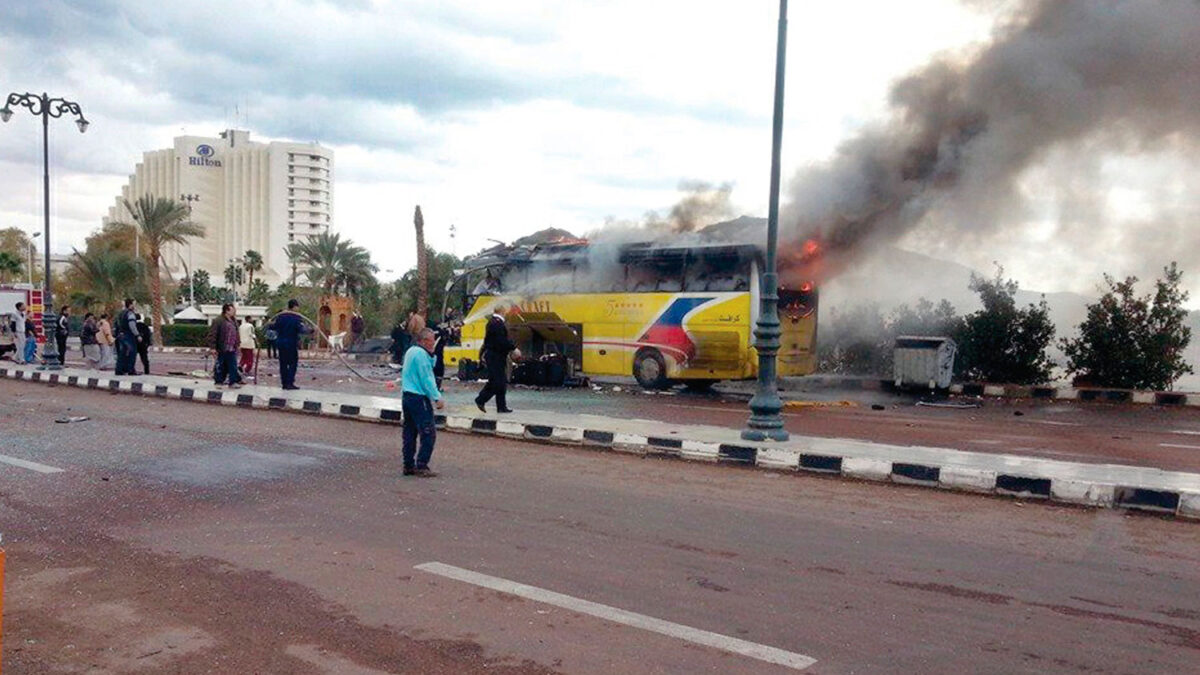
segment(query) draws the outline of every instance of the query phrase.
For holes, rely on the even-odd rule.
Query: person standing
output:
[[[135,310],[135,301],[127,297],[124,302],[124,309],[118,314],[115,328],[117,347],[117,360],[114,375],[136,375],[136,363],[138,344],[140,340],[137,328],[137,314]]]
[[[348,347],[353,347],[359,344],[363,338],[365,330],[365,321],[360,313],[355,312],[350,322],[350,343]]]
[[[484,342],[481,351],[481,357],[485,363],[489,379],[476,398],[475,403],[482,412],[486,412],[485,404],[494,396],[496,400],[497,411],[501,413],[513,412],[507,405],[506,399],[507,381],[507,369],[509,354],[512,353],[514,358],[520,358],[520,352],[510,338],[504,317],[497,310],[491,316],[486,327]]]
[[[21,364],[26,363],[26,315],[24,302],[17,302],[15,306],[16,311],[13,316],[13,324],[12,328],[14,341],[15,350],[13,356],[14,363]]]
[[[268,359],[276,359],[276,332],[268,326],[264,331],[264,335],[267,352]]]
[[[300,388],[295,385],[296,372],[298,367],[300,337],[313,331],[304,317],[296,311],[299,306],[299,302],[293,298],[287,302],[287,310],[276,315],[270,325],[270,329],[274,330],[276,335],[276,348],[279,365],[282,388],[286,390],[296,390]]]
[[[227,303],[222,306],[222,313],[213,323],[210,327],[209,336],[209,343],[215,352],[215,360],[214,383],[219,386],[226,380],[230,388],[239,388],[241,380],[238,373],[237,358],[240,343],[233,305]]]
[[[402,370],[403,455],[403,475],[413,475],[421,477],[433,477],[438,475],[428,467],[436,439],[436,421],[434,408],[443,409],[444,403],[433,374],[433,354],[436,339],[433,329],[424,328],[416,335],[416,343],[405,353]],[[420,443],[419,453],[417,447],[418,438]]]
[[[405,344],[403,343],[407,341],[408,331],[404,326],[404,322],[396,321],[396,327],[391,329],[391,363],[399,364],[403,364],[404,360],[404,352],[408,351]]]
[[[100,370],[106,370],[113,367],[113,346],[115,342],[108,313],[102,313],[98,322],[98,331],[97,336],[100,349],[101,360],[99,366]]]
[[[256,338],[255,325],[248,319],[244,319],[240,321],[239,330],[239,342],[240,354],[239,367],[244,375],[248,376],[253,371],[256,345]]]
[[[67,343],[69,336],[70,305],[65,305],[60,308],[60,313],[56,324],[55,337],[58,350],[60,366],[65,364],[67,349]]]
[[[82,353],[87,367],[91,369],[97,369],[100,365],[102,359],[97,337],[99,330],[97,320],[93,313],[87,312],[84,317],[80,335]]]
[[[144,375],[150,375],[150,370],[149,359],[148,355],[150,345],[152,341],[152,328],[145,320],[144,316],[139,313],[136,316],[136,324],[139,338],[137,346],[137,354],[142,364]]]
[[[24,359],[26,363],[35,363],[37,358],[37,335],[35,322],[26,317],[25,326],[25,346]]]

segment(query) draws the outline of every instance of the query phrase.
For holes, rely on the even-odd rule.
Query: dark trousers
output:
[[[276,349],[274,340],[266,340],[267,356],[269,358],[276,358]]]
[[[143,367],[143,374],[150,375],[149,356],[148,358],[149,344],[148,340],[138,343],[137,352]]]
[[[220,384],[227,379],[230,386],[239,383],[241,379],[238,374],[237,361],[237,351],[220,351],[217,356],[214,380],[216,384]]]
[[[56,335],[56,340],[58,351],[60,364],[65,365],[65,360],[67,349],[67,335]]]
[[[122,336],[117,339],[117,356],[114,375],[135,375],[135,365],[137,353],[137,343],[136,338]]]
[[[436,438],[436,424],[432,403],[427,396],[410,392],[403,392],[402,400],[403,422],[403,441],[402,450],[404,469],[427,468],[432,455]],[[419,453],[417,449],[418,437],[420,441]]]
[[[488,381],[475,399],[478,404],[484,406],[494,395],[498,411],[508,409],[506,401],[507,382],[506,355],[488,356]]]
[[[299,357],[298,352],[298,347],[294,346],[285,346],[279,345],[277,347],[281,384],[285,388],[295,387],[295,380]]]

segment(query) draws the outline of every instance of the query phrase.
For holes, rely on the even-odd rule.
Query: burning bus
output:
[[[468,259],[447,285],[446,311],[462,312],[462,331],[445,350],[445,363],[469,371],[478,360],[488,317],[495,311],[506,316],[510,333],[526,357],[525,369],[545,368],[543,382],[557,384],[576,375],[632,375],[644,388],[661,389],[677,383],[701,390],[720,380],[747,379],[757,376],[757,356],[752,335],[759,311],[761,250],[750,244],[663,245],[659,244],[607,244],[570,240],[531,246],[499,246]],[[814,371],[816,347],[817,289],[810,280],[781,284],[779,306],[782,334],[778,360],[780,375],[803,375]]]

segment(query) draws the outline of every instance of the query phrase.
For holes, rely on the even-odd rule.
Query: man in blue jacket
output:
[[[287,302],[287,310],[277,315],[267,329],[276,332],[275,344],[278,357],[282,388],[286,390],[296,390],[300,388],[295,385],[295,378],[298,364],[300,341],[301,336],[312,332],[312,329],[304,318],[296,311],[299,306],[299,301],[292,299]]]
[[[432,455],[436,438],[436,426],[434,408],[443,409],[444,403],[433,373],[436,334],[431,328],[423,328],[417,333],[415,345],[411,346],[404,355],[402,377],[403,443],[403,474],[434,478],[437,474],[429,469],[428,465]],[[420,440],[419,454],[416,447],[418,436]]]

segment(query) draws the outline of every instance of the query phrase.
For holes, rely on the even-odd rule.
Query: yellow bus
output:
[[[461,331],[444,350],[445,363],[462,371],[478,361],[489,315],[499,312],[506,317],[510,334],[526,358],[565,360],[568,374],[632,376],[645,388],[658,389],[680,383],[700,390],[717,381],[754,378],[758,372],[752,333],[759,314],[760,251],[752,245],[597,245],[580,241],[524,247],[497,247],[468,260],[447,285],[447,308],[461,313]],[[779,305],[782,333],[778,364],[781,376],[810,374],[815,366],[817,291],[811,282],[799,282],[796,288],[781,287]]]

